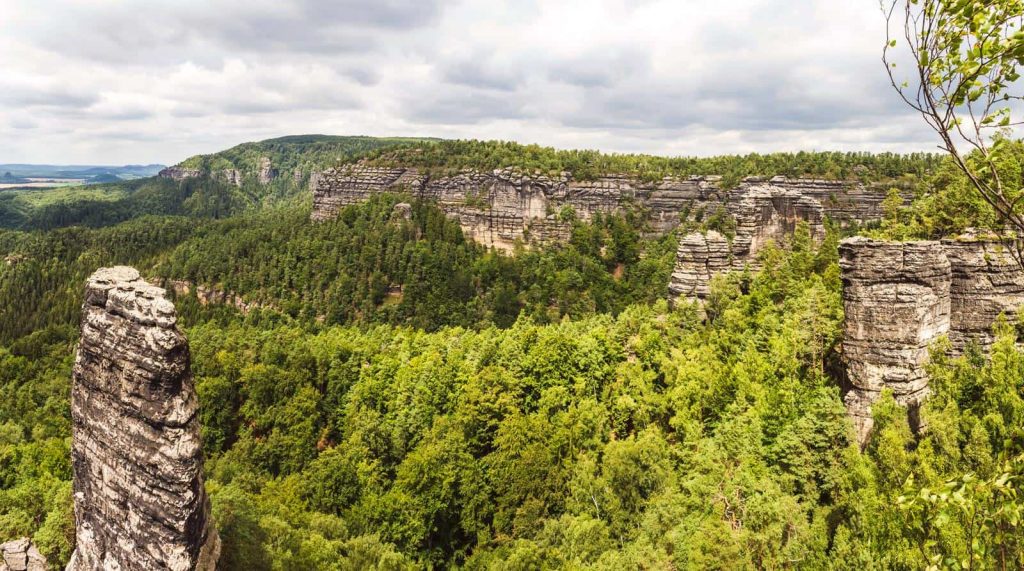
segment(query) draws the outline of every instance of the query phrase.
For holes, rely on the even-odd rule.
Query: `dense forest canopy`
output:
[[[181,162],[179,166],[208,172],[223,169],[237,169],[247,172],[252,172],[259,168],[261,158],[268,158],[273,167],[288,173],[298,171],[307,173],[325,168],[335,162],[360,156],[370,151],[395,145],[422,142],[430,139],[403,137],[382,137],[307,135],[281,137],[255,142],[244,143],[223,151],[207,155],[196,155]]]
[[[976,352],[952,361],[937,350],[929,370],[934,394],[920,413],[929,430],[915,436],[902,409],[887,395],[875,407],[875,432],[865,451],[857,448],[834,374],[843,314],[835,227],[818,243],[803,226],[790,241],[761,251],[759,271],[740,271],[715,279],[705,310],[663,299],[678,237],[644,238],[643,217],[630,212],[575,223],[569,242],[499,254],[471,242],[435,205],[386,194],[344,209],[336,220],[311,224],[308,195],[270,201],[248,182],[240,188],[203,179],[143,181],[108,203],[116,217],[80,204],[49,203],[49,222],[0,231],[0,539],[30,535],[58,569],[72,551],[69,383],[83,281],[96,267],[130,263],[156,283],[187,282],[192,288],[175,300],[191,349],[200,405],[208,487],[222,540],[224,569],[327,569],[748,568],[917,569],[937,566],[1009,569],[1023,566],[1020,487],[1024,484],[1024,356],[1009,318],[989,358]],[[886,220],[873,231],[889,237],[935,237],[991,222],[991,212],[967,193],[961,175],[933,156],[800,154],[654,161],[649,168],[638,157],[554,151],[503,143],[439,142],[370,152],[371,163],[410,158],[412,166],[454,168],[501,166],[586,172],[710,172],[717,159],[720,172],[855,177],[884,181],[903,177],[918,195],[913,205],[888,200]],[[246,306],[203,302],[196,285],[242,297]],[[395,215],[395,203],[412,202],[411,217]]]
[[[867,182],[896,181],[907,176],[925,176],[941,163],[941,155],[922,153],[904,155],[892,153],[817,152],[729,155],[710,157],[666,157],[638,154],[612,154],[591,150],[564,150],[505,141],[445,140],[402,145],[395,148],[382,148],[370,153],[361,161],[378,165],[416,167],[445,174],[455,173],[463,169],[490,170],[509,167],[556,176],[568,171],[577,179],[586,180],[609,174],[627,174],[650,180],[660,180],[666,176],[722,175],[724,184],[731,185],[748,176],[778,176],[823,178],[838,180],[861,180]]]

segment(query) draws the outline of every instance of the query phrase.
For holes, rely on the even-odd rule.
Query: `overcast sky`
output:
[[[514,140],[562,147],[693,155],[794,150],[931,150],[935,144],[919,118],[905,109],[889,88],[879,58],[885,29],[877,0],[513,0],[508,2],[477,0],[0,0],[0,162],[91,163],[175,163],[190,155],[218,150],[246,141],[302,133],[430,136]]]

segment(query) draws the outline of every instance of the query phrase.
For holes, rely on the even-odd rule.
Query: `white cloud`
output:
[[[0,162],[172,163],[194,153],[215,151],[243,141],[288,134],[311,133],[506,138],[557,146],[679,154],[695,154],[808,149],[913,151],[933,148],[929,134],[888,88],[879,58],[885,25],[876,3],[869,0],[732,0],[721,2],[690,0],[387,0],[383,1],[157,0],[142,2],[51,0],[5,0],[0,40]]]

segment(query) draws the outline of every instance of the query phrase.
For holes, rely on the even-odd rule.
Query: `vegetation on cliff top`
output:
[[[260,167],[260,160],[265,157],[270,159],[272,167],[282,172],[292,173],[298,171],[306,174],[323,169],[339,161],[347,160],[377,149],[403,144],[417,143],[431,139],[404,137],[332,136],[324,135],[296,135],[240,144],[229,149],[206,155],[195,155],[178,164],[183,168],[197,169],[207,172],[225,169],[237,169],[247,173],[255,173]]]
[[[562,150],[536,145],[526,145],[506,141],[442,140],[403,145],[395,148],[384,148],[368,153],[363,162],[373,165],[415,167],[440,174],[453,174],[465,169],[489,171],[500,168],[511,167],[557,177],[563,172],[570,172],[577,179],[588,181],[607,174],[623,174],[654,181],[670,176],[683,177],[694,175],[721,175],[726,186],[733,186],[746,176],[772,176],[807,177],[840,180],[860,180],[866,182],[895,181],[905,177],[922,177],[933,171],[943,158],[939,155],[923,153],[904,155],[891,153],[811,152],[734,155],[708,157],[666,157],[638,154],[604,153],[592,150]]]

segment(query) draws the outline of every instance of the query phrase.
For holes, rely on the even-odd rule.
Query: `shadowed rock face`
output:
[[[950,331],[950,264],[939,242],[889,242],[857,237],[842,241],[839,249],[843,284],[844,320],[843,355],[851,387],[844,399],[861,443],[866,441],[872,425],[871,407],[885,387],[891,389],[897,402],[906,406],[916,406],[927,396],[928,384],[924,366],[927,362],[929,345]]]
[[[133,268],[117,267],[100,269],[88,279],[82,313],[81,336],[73,371],[72,395],[74,494],[76,525],[76,550],[68,566],[68,571],[105,569],[138,570],[163,569],[173,570],[214,569],[220,548],[219,539],[210,521],[210,508],[203,484],[197,403],[187,341],[177,329],[175,308],[161,289],[147,284]]]

